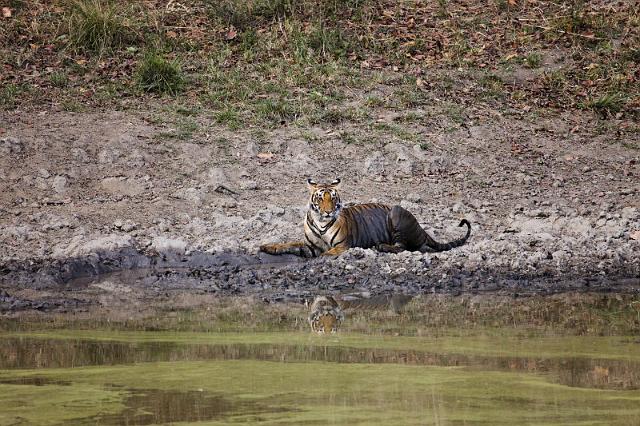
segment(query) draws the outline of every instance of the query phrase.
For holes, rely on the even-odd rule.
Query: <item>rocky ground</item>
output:
[[[85,309],[97,305],[136,303],[183,294],[244,294],[267,300],[301,300],[319,292],[486,293],[520,294],[585,290],[638,292],[640,283],[640,135],[616,131],[616,119],[602,121],[587,113],[511,115],[480,107],[470,110],[462,125],[452,128],[438,125],[439,115],[417,109],[411,113],[434,117],[418,123],[399,123],[395,114],[379,110],[375,123],[395,129],[384,139],[345,141],[340,132],[359,133],[359,128],[285,126],[270,131],[232,131],[210,122],[205,113],[197,116],[198,131],[186,137],[175,137],[175,130],[159,107],[145,111],[72,113],[51,111],[0,113],[0,287],[0,311],[31,309]],[[472,221],[472,236],[466,245],[450,252],[385,254],[356,248],[337,258],[302,260],[288,257],[280,259],[256,252],[261,243],[299,239],[306,200],[305,178],[309,176],[319,180],[343,178],[343,201],[397,203],[412,211],[428,231],[440,241],[459,237],[463,231],[455,226],[463,216]],[[139,268],[137,273],[106,275],[94,281],[96,274]],[[418,138],[401,138],[404,129]]]

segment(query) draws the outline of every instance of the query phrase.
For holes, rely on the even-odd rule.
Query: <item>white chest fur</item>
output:
[[[335,234],[339,231],[338,219],[325,222],[314,220],[312,214],[308,214],[305,220],[304,226],[305,232],[305,237],[307,238],[308,242],[325,251],[332,247],[331,242],[334,238]]]

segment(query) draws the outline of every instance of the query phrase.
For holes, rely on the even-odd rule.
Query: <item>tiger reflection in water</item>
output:
[[[329,333],[336,333],[340,325],[344,319],[344,315],[342,310],[335,299],[330,296],[316,296],[309,308],[309,315],[308,320],[311,327],[312,331],[320,334]]]
[[[410,295],[398,294],[388,294],[369,297],[363,297],[354,295],[316,296],[309,307],[309,315],[308,320],[311,327],[312,331],[320,334],[337,332],[345,317],[344,310],[354,311],[358,310],[363,311],[382,310],[386,309],[396,314],[400,314],[404,308],[414,297]]]

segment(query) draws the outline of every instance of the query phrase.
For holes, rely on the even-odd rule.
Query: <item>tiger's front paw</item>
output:
[[[259,251],[274,255],[279,253],[278,252],[277,245],[273,244],[264,244],[259,247]]]

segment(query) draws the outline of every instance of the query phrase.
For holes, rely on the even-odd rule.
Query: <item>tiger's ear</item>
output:
[[[310,178],[308,178],[307,181],[308,187],[310,191],[314,191],[317,187],[318,184]]]
[[[335,188],[335,189],[339,189],[339,188],[341,184],[341,180],[340,178],[336,178],[331,182],[331,186]]]

